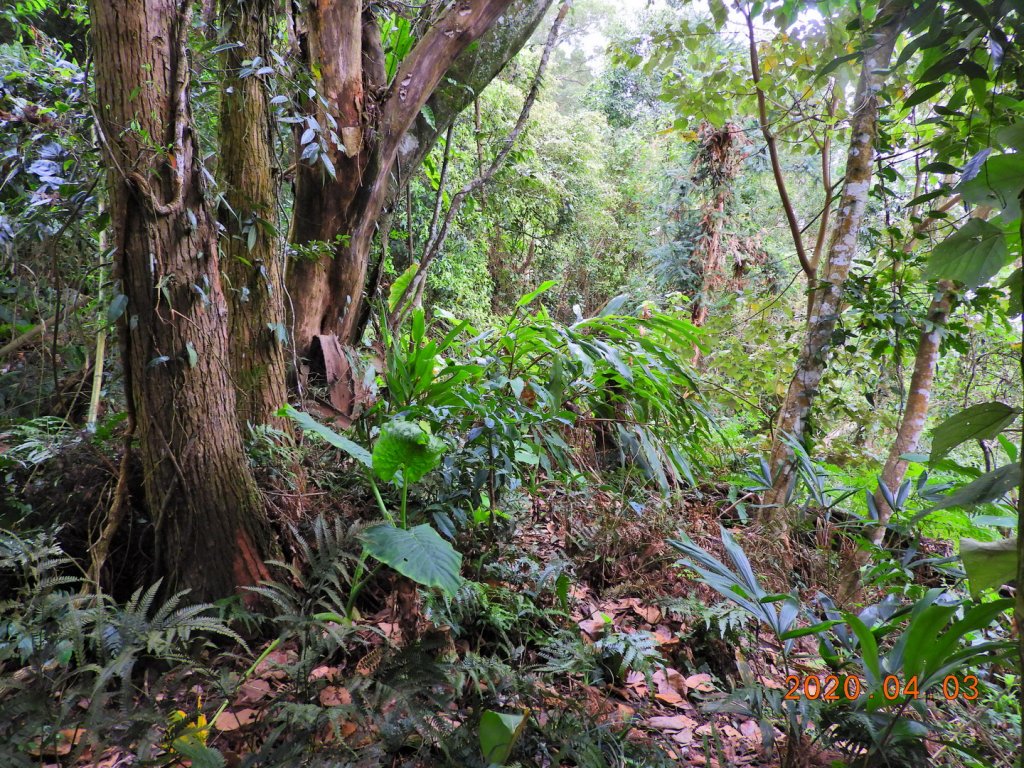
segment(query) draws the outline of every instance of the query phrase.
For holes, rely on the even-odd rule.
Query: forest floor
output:
[[[792,581],[816,586],[801,598],[839,582],[828,535],[786,574],[769,540],[741,524],[724,486],[707,485],[667,501],[653,495],[644,507],[601,490],[541,489],[536,495],[520,495],[515,513],[460,543],[476,596],[427,602],[394,574],[378,576],[361,601],[363,613],[353,626],[329,620],[315,624],[292,621],[290,631],[267,632],[267,606],[234,607],[236,624],[251,643],[201,652],[205,673],[187,666],[147,671],[138,694],[162,700],[162,710],[179,710],[205,744],[221,752],[228,766],[289,764],[328,765],[315,755],[345,754],[345,765],[439,766],[476,764],[458,755],[480,750],[476,732],[483,708],[528,714],[525,733],[514,754],[521,766],[604,765],[776,766],[783,732],[754,710],[726,701],[729,693],[744,687],[784,693],[788,683],[780,647],[750,619],[677,563],[678,553],[667,542],[680,531],[724,561],[719,525],[733,528],[767,590],[789,591]],[[116,767],[137,764],[138,744],[107,748],[73,729],[57,747],[37,750],[39,765]],[[799,638],[789,657],[789,674],[824,676],[827,672],[813,638]],[[307,531],[313,513],[328,518],[361,507],[360,490],[319,496],[318,510],[304,510]],[[797,764],[808,767],[849,764],[850,757],[821,749],[809,738]],[[89,470],[61,474],[65,490],[92,504],[103,492],[84,493]],[[272,745],[300,742],[309,762],[274,762]],[[202,765],[175,751],[175,742],[153,740],[162,764]],[[295,595],[310,584],[294,576],[305,568],[299,546],[291,548],[292,577],[284,579]],[[604,756],[588,760],[588,747]],[[553,575],[566,573],[558,589]]]

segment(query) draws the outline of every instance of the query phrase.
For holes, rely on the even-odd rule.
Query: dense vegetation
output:
[[[5,766],[810,766],[1022,768],[1024,393],[1024,59],[1021,3],[1010,0],[726,0],[606,3],[601,0],[318,0],[18,0],[0,7],[0,747]]]

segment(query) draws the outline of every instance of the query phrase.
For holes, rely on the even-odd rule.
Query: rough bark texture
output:
[[[948,321],[953,297],[953,286],[944,280],[939,286],[927,312],[925,326],[921,332],[908,394],[896,439],[891,448],[881,476],[881,482],[895,495],[905,476],[908,463],[900,456],[916,452],[927,420],[932,389],[937,367],[943,330]],[[892,512],[881,491],[876,491],[875,500],[879,513],[879,525],[873,528],[870,535],[874,544],[881,544]]]
[[[782,438],[787,435],[800,439],[804,439],[807,419],[827,364],[831,340],[841,307],[843,290],[853,261],[871,183],[878,113],[877,95],[883,84],[885,75],[901,25],[902,12],[891,15],[873,34],[871,45],[865,53],[864,62],[856,93],[851,126],[851,140],[847,158],[845,183],[836,213],[835,225],[822,275],[818,278],[807,333],[794,374],[779,416],[770,462],[774,478],[773,488],[763,496],[761,514],[762,521],[785,528],[785,522],[778,509],[784,503],[793,479],[794,469],[792,453]]]
[[[325,131],[329,158],[335,169],[335,176],[331,176],[321,159],[314,162],[299,160],[296,171],[294,211],[289,239],[294,245],[305,246],[322,242],[324,252],[301,257],[292,264],[288,277],[288,288],[294,307],[293,326],[294,342],[301,355],[307,352],[314,337],[328,331],[324,313],[329,300],[331,267],[336,259],[345,258],[347,243],[337,239],[349,237],[359,212],[357,202],[367,174],[371,151],[364,139],[376,122],[377,104],[366,99],[367,90],[372,94],[383,85],[383,53],[375,43],[380,36],[372,16],[366,17],[367,35],[363,34],[364,21],[359,3],[310,3],[304,18],[305,27],[300,33],[300,45],[310,69],[317,74],[318,89],[331,108],[312,101],[307,106]],[[299,140],[308,126],[303,124],[295,133]],[[300,157],[304,146],[297,141],[297,153]],[[329,130],[332,122],[338,126],[331,137]],[[369,81],[364,87],[364,70]]]
[[[178,6],[171,0],[127,0],[118,4],[94,0],[90,3],[97,98],[109,179],[110,211],[116,246],[116,276],[129,302],[120,322],[128,404],[135,424],[143,467],[146,501],[156,532],[156,569],[172,589],[191,588],[198,599],[222,597],[238,585],[253,583],[265,575],[261,554],[264,537],[262,499],[249,469],[236,419],[235,393],[229,376],[227,303],[221,287],[215,219],[203,196],[201,170],[188,107],[188,66],[185,50],[189,3]]]
[[[330,255],[297,261],[289,275],[289,291],[296,306],[293,321],[295,346],[303,354],[317,334],[337,334],[343,343],[353,343],[360,334],[365,313],[361,311],[372,241],[383,208],[395,189],[391,176],[401,150],[409,160],[403,168],[405,177],[418,166],[429,147],[454,118],[436,119],[432,134],[421,139],[408,136],[423,107],[460,56],[501,18],[502,42],[497,46],[507,60],[525,40],[524,30],[509,28],[510,18],[502,16],[514,0],[459,0],[423,36],[414,49],[405,57],[391,86],[383,82],[383,58],[376,21],[368,12],[362,15],[357,32],[356,14],[352,8],[332,10],[311,5],[306,18],[303,51],[322,79],[320,85],[331,106],[331,115],[340,127],[341,143],[330,148],[337,174],[332,180],[320,164],[301,163],[297,172],[295,211],[290,240],[299,246],[317,241],[330,243]],[[541,4],[545,9],[550,2],[521,2],[515,4],[534,12]],[[492,67],[484,85],[501,67]],[[362,51],[358,66],[351,52]],[[322,60],[334,57],[329,67]],[[416,148],[424,149],[417,158]]]
[[[240,76],[242,62],[260,57],[265,62],[270,60],[270,33],[274,4],[271,0],[222,0],[221,24],[228,38],[243,45],[224,52],[225,81],[221,104],[219,173],[225,190],[226,204],[219,213],[226,234],[222,241],[221,265],[229,307],[230,335],[229,353],[231,370],[236,389],[239,426],[270,424],[287,430],[288,424],[274,414],[287,400],[285,347],[286,331],[283,255],[274,232],[277,192],[269,96],[263,76]]]

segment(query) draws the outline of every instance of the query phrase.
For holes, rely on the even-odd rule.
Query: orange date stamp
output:
[[[797,701],[802,699],[828,701],[853,701],[866,694],[866,683],[856,676],[827,675],[826,677],[790,675],[785,680],[785,700]],[[974,675],[946,675],[940,687],[942,697],[948,701],[961,700],[970,702],[978,699],[980,695],[978,678]],[[921,694],[917,675],[905,680],[897,675],[888,675],[882,680],[881,696],[888,701],[923,698],[926,694]]]

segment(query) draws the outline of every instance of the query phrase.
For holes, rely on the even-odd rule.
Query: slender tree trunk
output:
[[[908,395],[896,437],[884,466],[880,480],[894,497],[904,479],[908,463],[900,457],[917,450],[926,423],[938,360],[943,330],[949,319],[953,297],[953,285],[946,281],[941,281],[926,314],[925,324],[921,331]],[[856,598],[861,588],[860,571],[868,562],[870,554],[867,549],[856,549],[842,565],[841,583],[838,596],[841,604],[847,604]],[[869,538],[876,546],[882,543],[892,511],[882,492],[878,490],[873,497],[879,513],[879,521],[868,529]]]
[[[851,140],[847,158],[845,183],[836,214],[835,225],[822,276],[818,279],[806,338],[778,420],[770,461],[775,483],[762,499],[761,520],[785,533],[788,527],[782,507],[793,481],[794,469],[792,453],[783,440],[784,435],[804,440],[808,417],[827,364],[830,345],[841,307],[843,291],[856,251],[859,230],[862,224],[871,182],[878,113],[877,94],[883,85],[885,75],[901,25],[903,12],[890,12],[890,17],[874,32],[871,45],[865,53],[863,66],[855,97],[855,109],[851,122]]]
[[[220,117],[220,158],[218,166],[225,190],[225,201],[219,217],[227,235],[221,240],[222,252],[221,266],[229,308],[230,368],[236,389],[239,426],[270,424],[287,430],[288,424],[274,414],[287,400],[285,344],[287,336],[285,311],[284,266],[275,230],[277,189],[273,148],[273,128],[266,82],[262,76],[241,74],[242,61],[270,61],[270,38],[274,7],[273,0],[253,0],[244,4],[235,0],[222,0],[221,25],[230,39],[243,45],[224,51],[225,78]]]
[[[944,280],[939,285],[927,312],[925,325],[921,332],[908,394],[897,436],[891,448],[881,476],[881,483],[895,495],[905,476],[908,463],[900,457],[917,450],[927,418],[933,384],[937,368],[940,346],[944,328],[948,321],[953,297],[953,286]],[[875,494],[874,499],[879,512],[879,524],[871,529],[870,538],[875,545],[881,544],[885,534],[886,526],[893,512],[880,489]]]
[[[1017,632],[1019,670],[1024,676],[1024,431],[1022,433],[1018,448],[1018,459],[1020,463],[1022,482],[1018,489],[1017,509],[1018,515],[1017,538],[1017,564],[1015,606],[1014,612]],[[1024,382],[1024,326],[1021,332],[1020,370]],[[1020,768],[1024,768],[1024,723],[1021,725]],[[1022,711],[1024,711],[1024,685],[1018,685],[1018,700]],[[1020,293],[1017,300],[1024,305],[1024,282],[1018,282]],[[1024,217],[1022,217],[1019,226],[1019,235],[1024,243]],[[1024,206],[1024,190],[1018,196],[1022,206]],[[1019,92],[1024,91],[1024,83],[1018,79]],[[1024,270],[1024,257],[1020,265]]]
[[[156,569],[171,589],[190,588],[199,599],[217,598],[265,576],[262,553],[267,537],[262,500],[249,468],[237,422],[235,392],[229,375],[227,302],[221,286],[215,216],[203,196],[201,162],[191,124],[186,45],[191,3],[171,0],[127,0],[117,3],[91,0],[91,11],[97,98],[108,175],[109,205],[116,247],[116,276],[128,301],[120,326],[128,405],[135,424],[144,474],[145,499],[156,534]]]

